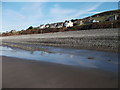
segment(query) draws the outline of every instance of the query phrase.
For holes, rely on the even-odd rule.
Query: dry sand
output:
[[[3,67],[3,88],[117,88],[117,73],[115,73],[103,71],[96,69],[89,69],[79,68],[71,66],[63,65],[59,64],[55,64],[46,62],[34,61],[15,58],[7,57],[3,57],[2,61]]]

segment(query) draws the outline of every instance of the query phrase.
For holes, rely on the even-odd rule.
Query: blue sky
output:
[[[77,19],[92,15],[105,11],[114,10],[118,8],[117,2],[2,2],[2,28],[1,32],[9,31],[14,29],[16,30],[20,30],[28,28],[30,26],[35,26],[35,27],[40,25],[43,24],[58,22],[64,21],[66,20]]]

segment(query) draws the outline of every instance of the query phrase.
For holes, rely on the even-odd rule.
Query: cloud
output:
[[[81,18],[79,17],[84,18],[82,16],[86,14],[92,14],[99,13],[94,11],[95,10],[104,2],[100,2],[98,3],[97,4],[93,6],[94,5],[89,5],[86,7],[85,5],[83,8],[77,9],[63,8],[58,4],[55,4],[53,8],[50,9],[50,15],[54,22],[54,20],[58,21],[56,20],[60,21],[73,19],[77,18]]]
[[[12,29],[16,29],[16,30],[20,29],[19,30],[23,28],[23,27],[25,28],[26,26],[26,28],[31,25],[36,25],[34,24],[38,23],[38,20],[43,17],[42,9],[43,3],[30,3],[27,5],[23,5],[21,9],[20,10],[20,11],[13,10],[11,9],[7,9],[3,10],[3,15],[2,13],[3,17],[3,22],[2,26],[3,24],[2,30],[5,31],[11,28]]]
[[[11,29],[22,30],[20,29],[25,29],[32,25],[33,26],[37,26],[41,24],[44,24],[56,22],[61,22],[67,20],[69,20],[77,18],[81,18],[86,14],[93,14],[98,12],[93,11],[98,8],[102,3],[100,2],[97,4],[93,6],[92,5],[86,6],[88,7],[84,6],[83,8],[77,9],[73,8],[65,7],[60,6],[60,4],[53,4],[55,5],[51,8],[45,7],[49,10],[47,12],[43,11],[45,10],[44,5],[45,2],[41,2],[37,3],[39,2],[33,3],[33,2],[31,3],[23,4],[23,5],[20,9],[19,11],[13,10],[15,9],[9,9],[11,8],[3,10],[3,30],[6,31]],[[45,5],[47,5],[46,3]]]
[[[53,22],[58,22],[67,20],[73,18],[71,16],[78,11],[75,9],[64,8],[59,5],[60,4],[55,4],[51,9],[50,7],[49,13],[50,13],[49,17],[52,18],[48,21]]]
[[[41,15],[42,17],[42,9],[43,3],[39,2],[41,3],[30,3],[27,5],[23,7],[22,6],[21,12],[29,14],[29,16],[31,16],[35,14],[37,15],[38,13],[40,17]]]
[[[25,16],[18,12],[11,10],[4,10],[3,13],[3,21],[6,20],[12,19],[12,21],[17,21],[23,19],[21,20],[25,19]],[[19,19],[18,20],[18,18],[19,18]]]
[[[93,13],[96,14],[92,11],[98,8],[103,2],[99,2],[99,3],[93,6],[87,6],[87,9],[82,10],[75,14],[74,15],[73,17],[77,17],[82,15],[85,14]]]
[[[60,7],[60,5],[59,4],[55,4],[53,8],[50,9],[50,12],[52,16],[57,16],[55,17],[59,16],[57,17],[61,16],[65,16],[76,12],[76,10],[74,9],[67,9]]]

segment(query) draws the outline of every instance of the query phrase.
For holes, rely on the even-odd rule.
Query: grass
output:
[[[108,19],[108,17],[114,16],[112,15],[106,15],[104,16],[94,17],[93,19],[97,20],[98,21],[106,21],[104,20]]]

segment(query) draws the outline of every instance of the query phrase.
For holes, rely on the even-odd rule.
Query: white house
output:
[[[73,27],[73,22],[71,21],[66,21],[64,25],[66,27]]]
[[[94,23],[95,22],[100,22],[94,19],[92,22]]]
[[[115,20],[119,20],[120,14],[116,14],[118,15],[114,15],[115,19]]]
[[[50,27],[50,24],[46,24],[45,27],[48,28]]]
[[[45,25],[40,25],[39,27],[40,29],[44,29],[45,27]]]

